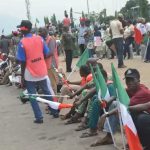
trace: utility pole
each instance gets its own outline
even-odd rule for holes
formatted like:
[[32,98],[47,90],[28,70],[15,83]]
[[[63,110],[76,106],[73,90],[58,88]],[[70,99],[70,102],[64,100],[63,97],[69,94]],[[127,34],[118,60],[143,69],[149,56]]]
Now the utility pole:
[[30,8],[30,1],[29,0],[25,0],[26,7],[27,15],[28,20],[31,21]]
[[88,16],[90,11],[89,10],[89,1],[87,0],[87,8],[88,14]]

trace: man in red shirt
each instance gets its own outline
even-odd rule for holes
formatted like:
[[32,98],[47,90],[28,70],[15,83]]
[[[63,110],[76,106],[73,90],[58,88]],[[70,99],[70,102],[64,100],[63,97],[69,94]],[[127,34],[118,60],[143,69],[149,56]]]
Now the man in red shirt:
[[71,23],[71,21],[68,17],[68,14],[65,14],[65,17],[63,21],[63,26],[65,26],[69,27]]
[[[150,150],[150,141],[149,143],[150,135],[150,91],[145,85],[141,84],[140,83],[140,73],[135,69],[128,69],[125,73],[125,79],[127,87],[127,89],[126,90],[130,98],[130,103],[129,110],[131,114],[132,118],[137,129],[138,134],[142,145],[143,145],[144,149],[145,150]],[[109,112],[101,117],[101,123],[106,119],[104,118],[109,117],[110,124],[112,129],[112,132],[115,133],[117,128],[116,128],[118,124],[119,123],[118,118],[115,114],[117,113],[117,108],[116,110],[117,105],[114,101],[110,108],[109,107]],[[97,141],[93,144],[91,146],[105,145],[114,143],[113,142],[111,136],[110,131],[106,122],[105,121],[104,128],[107,134],[106,135],[104,138]]]

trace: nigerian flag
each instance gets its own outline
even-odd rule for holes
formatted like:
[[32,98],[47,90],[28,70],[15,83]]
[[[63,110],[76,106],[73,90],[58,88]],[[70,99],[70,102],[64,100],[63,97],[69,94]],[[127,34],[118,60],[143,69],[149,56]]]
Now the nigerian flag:
[[81,55],[76,65],[79,69],[83,64],[84,66],[89,58],[89,54],[88,49],[85,49],[84,53]]
[[127,140],[129,145],[130,150],[142,150],[142,147],[140,142],[139,139],[134,123],[130,114],[128,111],[128,109],[130,101],[129,97],[126,91],[122,85],[120,81],[119,77],[115,69],[113,64],[111,64],[112,72],[112,74],[114,85],[117,91],[119,103],[121,113],[121,117],[125,131]]
[[73,107],[73,104],[60,103],[58,102],[50,101],[40,97],[31,96],[30,99],[30,100],[34,101],[35,100],[39,102],[44,103],[48,105],[49,105],[49,107],[53,108],[51,109],[59,110],[67,108],[69,108]]
[[92,74],[93,80],[95,84],[97,93],[99,93],[100,86],[95,74],[93,68],[91,64],[90,65],[91,72]]
[[93,80],[96,86],[96,90],[98,94],[98,97],[100,101],[103,99],[107,101],[110,97],[109,91],[108,90],[107,85],[103,76],[100,70],[98,64],[96,67],[96,74],[95,74],[92,66],[90,63],[91,73],[92,71]]
[[110,97],[109,91],[105,80],[98,65],[96,67],[96,72],[97,78],[100,88],[101,94],[101,98],[107,101]]

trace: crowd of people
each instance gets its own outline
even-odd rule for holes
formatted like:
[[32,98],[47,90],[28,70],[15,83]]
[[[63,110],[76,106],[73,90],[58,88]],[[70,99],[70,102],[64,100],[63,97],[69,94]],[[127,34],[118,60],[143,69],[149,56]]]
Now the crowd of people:
[[[111,21],[109,26],[104,24],[100,26],[96,23],[92,28],[89,19],[84,18],[80,18],[80,25],[78,29],[71,29],[71,21],[66,14],[63,22],[62,33],[58,41],[58,33],[54,27],[52,29],[49,24],[45,27],[40,27],[37,32],[32,33],[32,23],[27,20],[22,20],[21,24],[18,27],[20,33],[14,32],[12,38],[1,36],[0,46],[1,50],[0,58],[1,58],[0,68],[1,72],[1,85],[6,84],[12,85],[13,83],[17,83],[22,88],[26,89],[29,95],[29,99],[35,118],[34,123],[41,124],[43,123],[43,115],[38,102],[32,96],[41,90],[44,95],[50,95],[44,98],[54,102],[63,103],[63,96],[68,95],[69,99],[74,99],[73,106],[67,114],[59,117],[63,120],[67,120],[64,124],[81,123],[77,128],[76,131],[88,130],[87,132],[83,132],[80,137],[85,138],[97,135],[99,130],[103,130],[107,133],[103,139],[99,139],[91,145],[92,147],[101,145],[114,144],[110,130],[106,121],[106,117],[108,117],[113,134],[116,132],[119,121],[117,105],[117,96],[111,75],[109,75],[101,63],[99,63],[97,58],[105,58],[112,59],[116,56],[118,60],[118,68],[125,68],[124,59],[128,58],[129,59],[133,58],[133,53],[139,54],[146,63],[150,62],[150,47],[149,38],[150,26],[143,18],[139,18],[136,23],[129,20],[124,20],[123,15],[119,14],[115,20]],[[150,145],[149,141],[150,133],[150,90],[144,85],[140,83],[140,74],[138,70],[133,68],[128,68],[124,74],[125,80],[127,87],[126,91],[130,98],[130,103],[129,110],[135,125],[142,145],[145,150],[150,150]],[[81,55],[87,50],[89,54],[89,58],[86,63],[81,66],[79,72],[82,79],[73,83],[65,78],[65,73],[59,67],[58,58],[60,53],[64,53],[66,64],[66,72],[72,72],[72,59],[78,49],[79,46],[80,52],[77,56]],[[103,107],[100,103],[93,78],[92,72],[90,68],[92,65],[95,75],[97,66],[100,69],[107,85],[110,97],[106,100],[104,99],[106,106],[107,113],[103,112]],[[58,118],[60,110],[52,108],[48,105],[45,110],[55,118]],[[59,91],[60,93],[60,98],[55,97]],[[60,91],[57,90],[60,84],[62,86]],[[15,81],[12,79],[19,77]],[[59,74],[63,75],[60,78]]]

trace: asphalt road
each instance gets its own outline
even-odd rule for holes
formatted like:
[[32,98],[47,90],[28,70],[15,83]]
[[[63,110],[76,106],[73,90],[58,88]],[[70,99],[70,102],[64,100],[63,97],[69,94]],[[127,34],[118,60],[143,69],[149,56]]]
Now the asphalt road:
[[[80,139],[79,136],[80,136],[82,132],[77,132],[73,130],[77,127],[77,124],[73,125],[64,125],[64,122],[59,119],[53,119],[51,115],[45,114],[44,115],[44,123],[39,125],[33,123],[33,115],[30,104],[22,104],[19,99],[17,99],[18,93],[19,95],[19,90],[14,87],[12,87],[0,86],[0,119],[1,117],[0,126],[0,150],[99,150],[97,149],[106,150],[112,150],[114,149],[112,145],[111,146],[107,146],[94,148],[90,148],[90,144],[94,142],[97,137],[93,137],[86,139]],[[44,113],[44,111],[45,105],[41,104],[40,105]],[[99,135],[103,136],[102,133]]]

